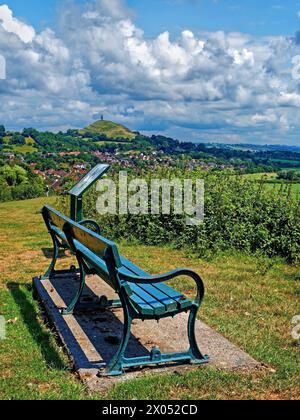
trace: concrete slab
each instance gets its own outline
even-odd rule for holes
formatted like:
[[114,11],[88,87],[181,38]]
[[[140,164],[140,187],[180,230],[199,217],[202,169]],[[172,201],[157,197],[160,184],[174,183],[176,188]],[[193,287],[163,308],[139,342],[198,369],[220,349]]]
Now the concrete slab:
[[[103,311],[99,309],[99,298],[104,295],[111,299],[117,299],[117,297],[107,284],[98,277],[92,275],[88,278],[82,301],[84,306],[76,314],[62,317],[60,310],[68,305],[74,296],[79,285],[78,275],[64,272],[50,280],[40,281],[39,277],[33,280],[34,289],[38,298],[45,310],[50,321],[54,326],[62,342],[74,365],[75,370],[88,389],[95,391],[100,391],[118,383],[147,374],[179,372],[204,368],[190,365],[180,366],[175,365],[146,368],[126,372],[125,376],[114,378],[99,377],[99,370],[103,369],[117,350],[123,327],[123,314],[121,309],[115,309]],[[126,355],[127,357],[140,356],[145,356],[154,346],[158,346],[163,353],[188,350],[187,325],[187,314],[181,314],[174,318],[161,320],[159,324],[155,321],[134,321],[132,334]],[[210,355],[210,362],[208,366],[230,370],[254,370],[259,369],[263,366],[236,346],[202,322],[198,321],[196,327],[196,332],[199,345],[203,353]],[[90,308],[87,313],[85,305]]]

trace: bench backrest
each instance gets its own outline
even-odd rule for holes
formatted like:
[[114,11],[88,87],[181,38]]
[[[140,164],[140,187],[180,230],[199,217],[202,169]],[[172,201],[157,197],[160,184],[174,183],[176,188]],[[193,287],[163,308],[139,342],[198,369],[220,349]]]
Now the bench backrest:
[[55,227],[63,233],[63,228],[66,222],[71,221],[71,219],[70,219],[54,209],[48,206],[44,206],[42,210],[42,214],[46,224],[49,228]]
[[116,273],[116,269],[122,266],[118,249],[116,244],[103,237],[72,221],[66,223],[64,227],[64,231],[73,251],[79,251],[86,265],[94,271],[112,287],[115,291],[119,291],[120,287],[120,283]]
[[117,292],[120,288],[120,284],[117,276],[116,275],[116,269],[122,266],[120,257],[117,246],[116,244],[84,227],[65,216],[49,206],[45,206],[42,211],[42,213],[46,223],[50,230],[54,228],[57,235],[57,229],[66,236],[69,245],[73,252],[79,251],[87,267],[92,268]]

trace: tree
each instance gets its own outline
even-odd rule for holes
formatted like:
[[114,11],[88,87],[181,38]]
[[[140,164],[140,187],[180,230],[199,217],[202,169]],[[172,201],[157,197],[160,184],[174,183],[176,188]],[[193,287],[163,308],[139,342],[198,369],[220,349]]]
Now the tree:
[[36,129],[32,128],[25,128],[22,133],[24,137],[30,137],[34,139],[39,135],[39,133]]
[[14,133],[11,140],[11,144],[18,145],[25,145],[26,143],[25,138],[20,134]]
[[6,133],[6,129],[5,129],[4,125],[0,125],[0,137],[4,137]]

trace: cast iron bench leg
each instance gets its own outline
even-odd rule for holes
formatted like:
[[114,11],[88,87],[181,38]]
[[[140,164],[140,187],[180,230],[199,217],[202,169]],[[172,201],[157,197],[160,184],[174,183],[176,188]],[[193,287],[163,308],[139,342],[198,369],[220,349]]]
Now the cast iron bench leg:
[[122,305],[124,309],[124,328],[123,335],[121,343],[117,352],[110,363],[107,369],[106,374],[108,376],[119,376],[123,374],[123,368],[124,364],[123,361],[125,353],[131,334],[131,327],[133,319],[131,316],[125,300],[121,296]]
[[[131,327],[133,319],[124,301],[124,329],[122,341],[116,354],[107,368],[105,376],[119,376],[123,374],[125,368],[131,368],[137,366],[157,364],[170,363],[187,360],[192,364],[205,364],[209,362],[209,357],[202,354],[198,346],[195,333],[196,320],[199,307],[195,304],[191,310],[188,323],[188,333],[190,348],[188,352],[164,354],[162,354],[156,349],[152,349],[150,357],[141,357],[126,359],[125,357],[125,353],[131,334]],[[159,354],[155,359],[155,350]]]
[[73,314],[74,310],[79,302],[84,290],[85,285],[86,281],[86,272],[84,268],[84,264],[80,255],[77,253],[76,257],[77,257],[79,263],[80,271],[80,286],[78,291],[75,297],[70,304],[67,309],[62,310],[62,315],[69,315]]
[[197,316],[197,315],[199,308],[197,305],[193,305],[192,309],[191,309],[189,318],[188,323],[188,334],[190,346],[190,352],[192,359],[191,363],[197,364],[197,363],[201,364],[206,361],[208,362],[209,360],[208,356],[203,355],[200,350],[197,343],[195,331]]
[[51,263],[48,269],[45,274],[41,277],[41,280],[45,280],[50,278],[54,273],[56,263],[58,258],[59,252],[59,246],[57,240],[53,234],[51,232],[51,236],[53,243],[53,255]]

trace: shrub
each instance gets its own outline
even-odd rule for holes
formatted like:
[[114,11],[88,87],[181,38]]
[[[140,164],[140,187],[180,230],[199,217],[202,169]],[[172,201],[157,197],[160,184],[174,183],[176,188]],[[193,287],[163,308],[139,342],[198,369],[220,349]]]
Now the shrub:
[[[149,245],[163,245],[170,244],[179,248],[187,248],[202,257],[230,250],[237,250],[252,253],[259,252],[271,257],[276,256],[284,257],[288,262],[300,262],[300,225],[299,202],[291,197],[288,191],[270,190],[267,185],[260,183],[255,183],[241,177],[218,172],[206,174],[193,173],[195,177],[204,177],[206,185],[205,190],[205,222],[199,226],[187,226],[185,215],[156,215],[138,216],[128,215],[124,216],[110,215],[101,216],[96,213],[96,195],[95,190],[85,198],[85,217],[95,217],[100,223],[104,234],[117,239],[130,239]],[[180,175],[187,178],[191,173]],[[178,177],[178,172],[174,175]],[[169,176],[173,176],[171,172]]]

